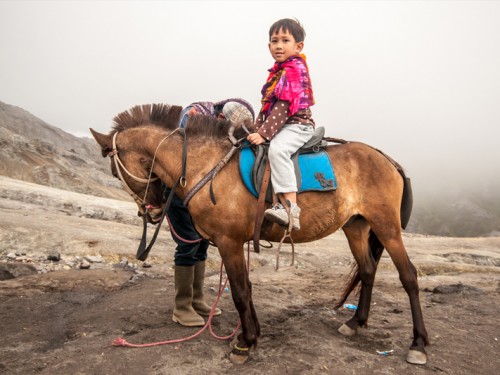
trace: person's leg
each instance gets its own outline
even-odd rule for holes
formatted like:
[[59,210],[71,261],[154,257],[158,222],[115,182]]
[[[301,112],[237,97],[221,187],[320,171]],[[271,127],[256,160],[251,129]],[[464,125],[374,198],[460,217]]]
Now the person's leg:
[[175,293],[174,306],[172,320],[184,326],[203,326],[205,323],[204,319],[195,311],[192,305],[193,301],[193,287],[195,266],[177,266],[176,264],[174,273],[175,287]]
[[[203,316],[209,316],[211,311],[212,307],[205,302],[204,293],[204,285],[205,275],[206,261],[202,260],[197,262],[194,267],[193,295],[192,305],[195,311],[199,314]],[[216,316],[221,314],[221,310],[215,307],[213,315]]]
[[[184,266],[194,266],[198,260],[202,260],[206,259],[206,255],[208,244],[199,234],[195,228],[188,210],[184,205],[181,199],[174,195],[167,214],[170,226],[171,226],[170,230],[172,238],[177,244],[176,251],[174,257],[175,265]],[[169,195],[169,189],[167,189],[165,194]],[[200,244],[204,242],[205,243],[200,248]]]
[[[274,190],[277,194],[280,193],[291,202],[291,213],[294,219],[293,229],[298,230],[300,226],[299,218],[300,214],[300,209],[296,204],[296,199],[297,185],[293,163],[290,157],[313,136],[315,130],[310,126],[295,124],[285,125],[281,130],[271,141],[269,151],[269,156],[271,168],[271,178]],[[288,225],[289,221],[288,215],[281,204],[277,204],[270,209],[266,210],[265,215],[266,218],[281,225]]]
[[205,258],[208,244],[200,249],[200,245],[204,241],[200,236],[195,229],[190,215],[187,209],[178,197],[174,196],[170,207],[167,213],[169,219],[171,235],[177,245],[174,257],[175,268],[174,270],[175,290],[174,307],[172,320],[184,326],[203,326],[205,323],[204,319],[197,313],[193,307],[195,270],[195,266],[198,261],[197,256],[202,257],[203,252],[205,252]]

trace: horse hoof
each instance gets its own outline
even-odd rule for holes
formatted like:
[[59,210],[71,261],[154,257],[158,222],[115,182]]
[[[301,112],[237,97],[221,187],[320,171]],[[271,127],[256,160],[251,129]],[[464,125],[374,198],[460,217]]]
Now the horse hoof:
[[338,332],[345,336],[352,336],[356,335],[357,331],[356,330],[349,327],[348,325],[344,324],[338,329]]
[[237,344],[239,341],[237,337],[235,336],[229,344],[229,347],[232,349],[234,349],[235,346],[237,346]]
[[427,360],[426,354],[422,352],[415,350],[409,350],[406,360],[408,363],[415,364],[420,364],[418,365],[426,364]]
[[231,363],[238,365],[240,365],[246,363],[249,358],[249,356],[247,355],[239,355],[234,353],[230,353],[229,360],[230,358]]

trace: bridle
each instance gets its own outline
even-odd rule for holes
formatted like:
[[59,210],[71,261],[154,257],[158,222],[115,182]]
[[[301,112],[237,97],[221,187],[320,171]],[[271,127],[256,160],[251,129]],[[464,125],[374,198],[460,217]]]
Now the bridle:
[[[143,209],[145,213],[141,215],[144,223],[143,234],[139,247],[137,251],[136,258],[142,261],[146,259],[156,239],[164,219],[167,213],[176,190],[179,185],[185,188],[186,184],[187,140],[186,134],[184,128],[177,128],[160,141],[155,151],[148,179],[141,178],[134,175],[128,171],[120,159],[116,143],[117,132],[113,135],[112,151],[107,154],[114,161],[117,174],[124,188]],[[160,220],[158,221],[156,230],[148,246],[146,248],[146,238],[148,209],[153,208],[157,208],[145,203],[150,182],[158,181],[158,177],[152,178],[153,169],[157,153],[161,144],[175,132],[179,132],[183,137],[182,169],[181,175],[175,182],[171,188],[170,193],[163,208]],[[235,153],[241,147],[242,141],[246,138],[236,139],[233,134],[235,129],[232,125],[228,135],[233,146],[227,155],[193,188],[188,192],[184,201],[186,208],[190,199],[210,180],[212,181],[221,169],[225,166]],[[123,177],[122,170],[130,177],[136,181],[147,184],[143,199],[134,193],[128,185]],[[211,184],[210,189],[210,194],[213,204],[215,204],[215,197],[213,193]]]
[[[176,129],[170,133],[160,141],[155,151],[148,178],[147,179],[135,176],[127,169],[119,157],[118,150],[116,144],[117,131],[113,136],[112,143],[112,151],[107,154],[114,162],[118,177],[121,182],[123,187],[133,198],[140,206],[146,209],[148,208],[152,208],[152,206],[147,204],[146,199],[150,183],[160,179],[157,177],[152,177],[153,173],[153,169],[157,153],[162,143],[180,129]],[[138,182],[146,184],[146,187],[143,198],[137,195],[129,186],[123,176],[122,170],[132,179]],[[185,186],[186,182],[184,173],[180,178],[180,182],[181,186]]]
[[[186,187],[186,181],[187,143],[187,138],[183,128],[177,128],[160,141],[155,151],[148,179],[141,178],[134,175],[128,171],[118,156],[118,150],[116,144],[117,131],[114,135],[112,144],[113,150],[107,154],[114,162],[118,176],[125,190],[133,197],[137,204],[143,207],[145,214],[139,216],[143,216],[143,234],[136,256],[137,259],[144,261],[147,257],[156,239],[164,219],[166,215],[178,185]],[[163,209],[162,214],[152,239],[146,248],[147,221],[148,209],[153,207],[145,202],[150,183],[159,179],[156,177],[152,178],[153,168],[159,148],[164,141],[176,132],[179,132],[184,138],[183,146],[182,165],[182,170],[181,175],[176,181],[172,187],[169,195]],[[134,193],[125,180],[122,173],[122,169],[130,177],[136,181],[147,184],[143,199]]]
[[[112,151],[108,153],[108,155],[114,163],[117,173],[119,181],[120,180],[125,191],[129,193],[138,204],[143,207],[146,207],[146,198],[149,187],[150,182],[158,181],[158,177],[152,178],[152,172],[154,163],[154,159],[151,167],[150,172],[148,179],[141,178],[134,175],[128,171],[119,157],[118,150],[116,144],[116,139],[118,132],[113,135],[112,144]],[[139,197],[130,187],[123,176],[122,170],[130,177],[134,180],[141,183],[145,183],[146,185],[145,193],[143,198]],[[156,151],[155,154],[156,157]]]

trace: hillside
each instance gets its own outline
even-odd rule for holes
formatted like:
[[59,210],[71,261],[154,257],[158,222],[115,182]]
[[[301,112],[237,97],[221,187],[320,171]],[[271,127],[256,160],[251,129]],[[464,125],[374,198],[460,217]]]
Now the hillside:
[[128,195],[122,190],[119,182],[110,175],[109,168],[109,161],[101,157],[99,148],[93,139],[76,137],[48,124],[20,108],[0,102],[0,175],[24,181],[75,192],[103,197],[122,199],[129,199]]
[[414,192],[415,200],[412,218],[408,227],[408,232],[442,236],[458,237],[495,236],[500,236],[500,184],[490,182],[480,184],[473,188],[462,187],[449,190],[436,188],[435,191],[424,191],[417,195],[418,192]]

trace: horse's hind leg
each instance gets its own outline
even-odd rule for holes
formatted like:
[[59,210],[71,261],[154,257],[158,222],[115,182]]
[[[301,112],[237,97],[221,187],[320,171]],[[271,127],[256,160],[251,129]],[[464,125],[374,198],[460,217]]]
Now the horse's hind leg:
[[348,241],[350,248],[358,266],[358,273],[361,284],[360,296],[357,308],[353,317],[339,328],[339,332],[344,335],[349,336],[356,334],[358,328],[366,325],[369,313],[373,286],[377,264],[371,253],[369,243],[369,238],[370,228],[367,222],[363,218],[359,218],[343,229]]
[[402,284],[409,297],[413,322],[413,331],[414,337],[407,357],[407,361],[414,364],[426,364],[426,356],[425,347],[428,343],[428,336],[425,328],[421,306],[419,298],[419,290],[416,269],[409,259],[402,240],[400,225],[395,224],[392,229],[387,223],[378,228],[372,226],[379,239],[386,249],[394,263],[399,273],[399,277]]

